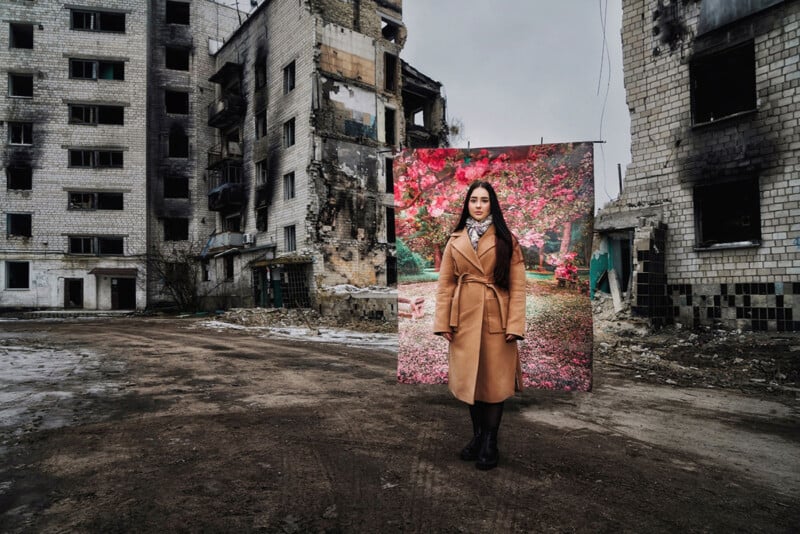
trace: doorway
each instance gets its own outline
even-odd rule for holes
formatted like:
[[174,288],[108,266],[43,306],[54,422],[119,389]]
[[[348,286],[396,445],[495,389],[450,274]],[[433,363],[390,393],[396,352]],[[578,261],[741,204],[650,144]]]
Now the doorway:
[[136,305],[136,278],[111,278],[111,308],[115,310],[120,310],[135,309]]
[[66,278],[64,281],[64,308],[84,308],[83,299],[83,278]]

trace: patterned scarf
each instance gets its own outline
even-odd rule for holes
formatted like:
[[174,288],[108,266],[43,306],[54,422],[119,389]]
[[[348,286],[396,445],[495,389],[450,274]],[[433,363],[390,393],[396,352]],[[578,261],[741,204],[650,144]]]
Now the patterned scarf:
[[490,213],[484,220],[479,222],[469,216],[466,221],[466,227],[473,249],[477,251],[478,243],[479,239],[486,231],[492,223],[492,217]]

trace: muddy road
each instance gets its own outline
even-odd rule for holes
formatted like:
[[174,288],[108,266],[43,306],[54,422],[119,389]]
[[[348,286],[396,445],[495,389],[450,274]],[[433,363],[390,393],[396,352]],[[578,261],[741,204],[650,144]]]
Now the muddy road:
[[408,386],[395,383],[396,355],[384,349],[281,339],[257,332],[212,328],[195,319],[123,318],[86,321],[16,321],[0,323],[0,529],[4,532],[679,532],[796,532],[800,521],[800,403],[792,398],[638,382],[597,360],[594,393],[559,393],[528,390],[508,402],[500,435],[501,465],[486,473],[457,458],[470,433],[467,411],[443,386]]

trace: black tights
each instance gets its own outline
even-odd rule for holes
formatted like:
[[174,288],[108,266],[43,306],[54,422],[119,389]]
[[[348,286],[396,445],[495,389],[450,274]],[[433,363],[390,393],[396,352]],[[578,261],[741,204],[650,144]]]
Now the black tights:
[[470,413],[474,426],[484,431],[491,430],[496,430],[499,428],[503,414],[504,402],[494,403],[490,403],[476,400],[474,404],[469,406]]

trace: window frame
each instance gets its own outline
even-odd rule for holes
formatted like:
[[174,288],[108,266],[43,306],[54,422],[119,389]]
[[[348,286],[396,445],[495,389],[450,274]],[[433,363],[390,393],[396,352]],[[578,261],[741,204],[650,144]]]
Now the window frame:
[[283,148],[290,148],[296,144],[296,127],[295,118],[293,117],[283,123]]
[[[89,59],[79,58],[69,58],[69,78],[77,80],[108,81],[125,81],[125,61],[115,60]],[[110,78],[101,76],[101,72],[105,71],[110,67],[114,76]],[[75,67],[79,64],[83,64],[82,70],[84,75],[80,76],[75,75]],[[91,66],[91,76],[85,76],[86,66]]]
[[[127,18],[125,13],[93,9],[86,9],[70,8],[70,29],[74,31],[86,31],[106,33],[114,33],[125,34],[127,27]],[[89,27],[82,26],[76,28],[76,15],[83,16],[85,25],[86,16],[90,17]],[[106,20],[104,25],[104,19],[109,17],[114,18],[121,17],[122,29],[112,29],[113,24],[111,20]]]
[[[74,149],[68,149],[68,168],[124,168],[124,150],[110,150],[84,149],[76,148]],[[88,154],[88,164],[75,164],[73,156],[81,153],[84,162]],[[101,157],[105,157],[107,154],[109,159],[107,163],[101,161]],[[115,165],[114,160],[119,157],[119,163]]]
[[295,89],[296,85],[296,60],[294,60],[289,63],[283,68],[283,94],[287,95]]
[[[116,105],[82,104],[68,104],[68,119],[69,124],[86,125],[107,125],[124,126],[124,106]],[[120,121],[116,122],[108,120],[110,110],[114,110],[114,113],[119,113]],[[88,112],[89,117],[78,120],[76,120],[75,113],[76,110],[83,110],[85,116]]]
[[[6,212],[6,237],[15,237],[30,238],[33,234],[33,227],[32,214],[28,213]],[[20,219],[24,219],[24,222],[20,222]],[[20,232],[20,226],[23,227]]]
[[284,201],[293,200],[296,196],[296,191],[295,172],[291,171],[283,175],[283,197]]
[[[165,4],[165,23],[168,24],[184,25],[188,26],[191,25],[191,4],[188,2],[180,2],[171,0],[167,0]],[[186,14],[185,22],[182,22],[174,20],[170,20],[170,14],[171,8],[176,9],[186,10],[185,16]],[[173,18],[184,19],[178,15],[183,15],[183,12],[175,13],[173,11]]]
[[[718,50],[695,55],[690,62],[689,71],[691,110],[692,127],[702,126],[758,111],[758,94],[755,52],[755,45],[753,39]],[[727,100],[717,97],[721,94],[729,95],[738,90],[740,92],[736,96],[743,102],[748,99],[748,105],[744,106],[731,105],[732,109],[724,112],[719,116],[713,116],[717,108],[712,109],[714,104],[721,105]],[[744,68],[744,61],[749,60],[746,74],[744,70],[739,72],[724,63],[734,60],[738,57]],[[740,81],[741,87],[730,80],[721,79],[713,74],[723,72]],[[748,80],[742,80],[746,76]]]
[[[16,165],[12,164],[5,167],[6,180],[6,189],[9,190],[20,190],[18,191],[32,190],[33,174],[33,168],[29,165]],[[13,176],[12,169],[27,169],[27,176],[18,176],[20,175]],[[16,181],[19,180],[28,187],[12,187],[12,180]]]
[[[26,290],[30,289],[30,261],[19,261],[5,260],[5,290]],[[11,285],[12,280],[16,278],[16,275],[12,277],[11,270],[11,266],[20,266],[25,265],[26,272],[25,281],[26,282],[24,286],[20,285],[14,286]]]
[[[8,137],[7,139],[8,145],[17,146],[33,146],[33,122],[25,121],[8,121]],[[14,140],[16,136],[15,131],[18,127],[19,129],[20,140],[15,142]]]
[[[761,199],[761,184],[758,176],[739,176],[729,178],[711,183],[697,184],[693,187],[692,196],[695,232],[694,250],[700,251],[733,248],[740,248],[759,247],[763,241]],[[711,221],[731,232],[733,227],[725,218],[731,205],[730,201],[740,202],[741,213],[736,214],[737,217],[748,218],[755,223],[741,226],[753,226],[752,235],[743,235],[739,237],[727,240],[711,239],[721,237],[719,227],[713,235],[705,226],[707,222]],[[708,213],[704,208],[705,202],[716,207]],[[720,190],[724,188],[727,199],[721,199]],[[720,214],[723,204],[726,212]]]
[[[14,22],[9,22],[9,49],[34,49],[34,25],[30,23]],[[24,27],[30,29],[30,46],[18,46],[16,42],[17,40],[17,36],[14,28],[19,28]]]
[[297,244],[296,225],[289,225],[284,227],[284,246],[285,252],[293,252],[297,250]]
[[[68,242],[67,254],[87,256],[124,256],[124,237],[120,236],[106,235],[72,235],[67,236]],[[112,246],[120,252],[104,252],[102,248]],[[81,242],[81,252],[76,252],[72,246],[78,242]],[[89,251],[85,251],[86,245],[88,245]]]
[[[8,72],[8,97],[18,99],[34,99],[34,75],[32,74],[16,72]],[[30,88],[29,95],[27,91],[23,94],[16,92],[19,84],[15,83],[15,79],[24,79],[30,81]]]
[[268,160],[264,159],[256,162],[256,182],[258,186],[263,185],[268,183],[269,175]]
[[263,138],[267,136],[267,115],[266,108],[255,113],[255,138],[259,139]]

